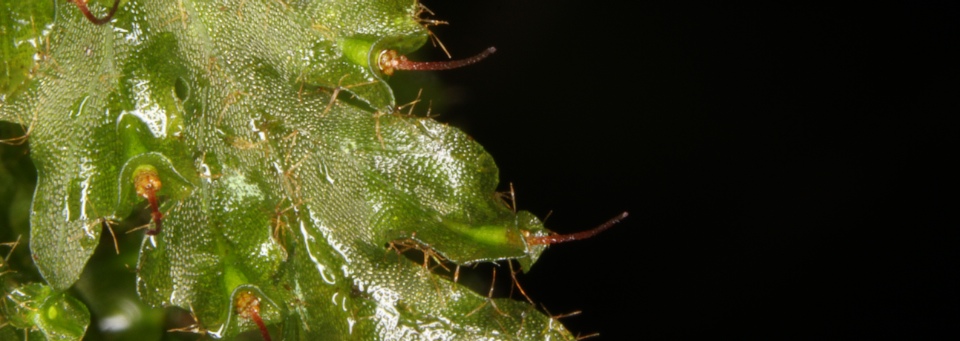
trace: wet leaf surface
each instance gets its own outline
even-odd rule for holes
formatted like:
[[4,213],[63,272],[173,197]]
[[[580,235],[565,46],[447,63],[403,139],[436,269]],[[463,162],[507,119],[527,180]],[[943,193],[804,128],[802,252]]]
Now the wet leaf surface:
[[[516,259],[527,270],[545,248],[527,243],[526,235],[541,236],[548,233],[533,214],[513,211],[495,192],[499,173],[490,155],[463,132],[427,118],[397,112],[393,92],[375,64],[381,50],[411,51],[426,42],[427,32],[418,20],[420,7],[411,1],[140,1],[123,1],[114,19],[102,26],[91,24],[74,5],[58,2],[50,9],[28,7],[4,9],[4,29],[48,44],[24,52],[4,41],[4,65],[36,70],[5,75],[0,119],[29,126],[30,154],[39,176],[31,211],[30,247],[36,264],[54,296],[76,283],[101,240],[107,223],[123,221],[135,212],[152,211],[135,270],[138,294],[148,306],[186,308],[196,316],[196,331],[229,338],[257,329],[259,319],[274,339],[443,340],[486,339],[573,339],[560,323],[525,302],[484,297],[395,253],[410,248],[424,250],[437,259],[462,265]],[[110,3],[91,0],[90,10],[101,17]],[[151,171],[151,183],[140,175]],[[46,29],[32,30],[39,21]]]

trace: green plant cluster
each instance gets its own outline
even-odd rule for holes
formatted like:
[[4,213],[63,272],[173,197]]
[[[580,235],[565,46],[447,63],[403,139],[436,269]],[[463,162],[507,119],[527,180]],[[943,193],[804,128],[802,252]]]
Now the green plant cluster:
[[[0,98],[3,143],[22,147],[4,149],[0,180],[3,207],[5,252],[14,249],[0,270],[3,281],[0,339],[77,340],[91,331],[91,311],[101,330],[115,324],[122,298],[88,292],[112,290],[133,280],[139,304],[154,308],[179,307],[191,320],[169,328],[230,340],[246,334],[288,340],[493,340],[574,339],[559,322],[527,302],[481,295],[426,268],[508,260],[528,271],[545,247],[527,241],[549,233],[533,214],[512,209],[497,193],[498,170],[489,153],[462,132],[433,120],[401,112],[377,62],[381,51],[411,52],[425,43],[429,35],[419,19],[423,8],[412,0],[124,0],[108,23],[97,25],[88,20],[75,3],[60,1],[4,1],[0,7],[2,68]],[[36,169],[36,191],[13,183],[30,176],[21,171],[28,155]],[[105,17],[113,1],[88,1],[93,16]],[[417,249],[424,255],[424,264],[396,254]],[[106,300],[86,305],[74,296],[86,296]],[[90,270],[91,258],[113,266]],[[163,312],[141,317],[161,321]]]

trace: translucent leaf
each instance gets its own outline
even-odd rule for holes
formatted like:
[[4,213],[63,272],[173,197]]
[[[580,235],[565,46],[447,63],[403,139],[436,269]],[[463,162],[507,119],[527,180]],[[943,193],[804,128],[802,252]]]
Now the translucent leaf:
[[3,41],[0,45],[0,99],[13,94],[19,93],[30,80],[35,69],[37,59],[45,58],[48,46],[48,34],[53,17],[53,3],[49,1],[5,1],[0,4],[0,35]]
[[[136,286],[143,301],[154,307],[178,306],[195,313],[198,331],[229,338],[261,328],[276,338],[384,340],[574,339],[558,322],[527,303],[505,299],[488,299],[393,252],[401,245],[459,265],[517,259],[526,271],[545,248],[527,243],[527,237],[549,234],[534,215],[507,207],[495,191],[499,179],[496,165],[483,148],[461,131],[429,119],[396,113],[396,102],[375,61],[383,50],[411,51],[426,42],[427,32],[418,20],[419,5],[410,1],[190,1],[132,0],[123,2],[115,18],[101,27],[88,21],[74,4],[56,6],[57,21],[49,27],[50,51],[21,82],[24,91],[5,94],[0,119],[30,125],[29,142],[39,178],[31,215],[31,251],[44,278],[57,293],[76,283],[107,222],[124,220],[135,212],[150,211],[152,219],[139,251]],[[90,1],[91,13],[103,16],[109,3]]]
[[33,283],[16,288],[7,293],[1,306],[3,313],[11,326],[30,331],[32,339],[53,340],[81,340],[90,322],[90,314],[86,307],[80,301],[66,294],[55,292],[49,286]]

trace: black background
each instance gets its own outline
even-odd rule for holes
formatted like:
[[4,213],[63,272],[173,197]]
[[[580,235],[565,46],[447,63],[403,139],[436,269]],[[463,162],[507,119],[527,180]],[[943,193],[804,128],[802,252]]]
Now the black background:
[[[502,182],[515,184],[519,207],[542,217],[552,211],[546,226],[560,232],[584,231],[627,209],[632,217],[592,240],[553,246],[521,281],[534,299],[556,314],[582,310],[584,314],[563,320],[570,329],[583,335],[598,332],[603,340],[703,336],[749,338],[835,337],[934,338],[960,334],[960,284],[956,188],[957,129],[958,71],[958,7],[951,3],[845,5],[800,3],[764,5],[693,5],[638,2],[506,1],[432,1],[424,3],[450,25],[432,28],[456,57],[470,56],[493,44],[499,52],[477,65],[437,74],[446,87],[423,95],[453,100],[434,109],[438,119],[463,129],[485,146],[498,162]],[[441,51],[428,47],[414,56],[422,60],[443,60]]]

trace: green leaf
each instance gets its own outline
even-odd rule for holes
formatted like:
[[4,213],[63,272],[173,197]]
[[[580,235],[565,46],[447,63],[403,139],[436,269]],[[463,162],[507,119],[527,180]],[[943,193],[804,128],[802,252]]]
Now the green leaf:
[[46,58],[50,26],[53,20],[53,3],[49,1],[4,1],[0,6],[0,36],[3,41],[0,45],[0,101],[8,96],[19,93],[31,79],[35,70],[36,62],[35,58],[40,59]]
[[25,285],[14,289],[7,293],[0,307],[11,326],[22,329],[33,330],[38,330],[40,335],[30,335],[34,337],[41,336],[45,340],[81,340],[90,322],[90,314],[85,305],[71,296],[53,291],[49,286],[35,283]]
[[[526,271],[546,248],[528,244],[526,237],[549,234],[531,213],[513,211],[497,195],[498,171],[489,153],[461,131],[427,118],[398,114],[393,93],[375,62],[383,50],[413,51],[425,42],[428,34],[418,20],[420,7],[413,1],[193,1],[125,0],[113,20],[100,27],[89,22],[75,5],[58,2],[56,20],[49,28],[49,56],[37,59],[35,71],[4,79],[10,90],[4,93],[0,119],[29,125],[31,154],[39,176],[32,207],[30,246],[37,267],[55,294],[72,287],[95,250],[106,222],[132,219],[158,202],[149,227],[160,233],[145,236],[140,247],[136,286],[142,301],[154,307],[180,306],[196,315],[198,330],[230,338],[257,329],[257,318],[275,338],[385,340],[438,339],[574,339],[560,323],[525,302],[484,297],[453,281],[425,270],[421,264],[393,254],[390,246],[405,245],[458,265],[516,259]],[[111,3],[91,0],[90,11],[102,17]],[[17,7],[3,17],[36,13]],[[157,183],[142,180],[146,170]]]

